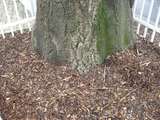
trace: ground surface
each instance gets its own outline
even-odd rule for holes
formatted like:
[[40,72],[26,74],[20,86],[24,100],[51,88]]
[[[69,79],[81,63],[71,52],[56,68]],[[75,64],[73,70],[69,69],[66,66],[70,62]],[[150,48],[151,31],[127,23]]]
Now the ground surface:
[[80,75],[75,71],[71,69],[68,65],[61,65],[51,64],[46,62],[36,54],[32,52],[31,46],[30,35],[26,33],[22,35],[17,34],[15,38],[7,37],[5,40],[0,38],[0,116],[2,116],[4,120],[145,120],[160,120],[160,49],[157,47],[143,40],[141,40],[136,44],[134,48],[120,53],[117,53],[107,58],[104,64],[97,66],[85,75]]

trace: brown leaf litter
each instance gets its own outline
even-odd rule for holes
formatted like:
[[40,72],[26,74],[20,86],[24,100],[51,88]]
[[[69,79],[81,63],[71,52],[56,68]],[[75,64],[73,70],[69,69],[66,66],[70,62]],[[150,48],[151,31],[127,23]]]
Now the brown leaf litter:
[[69,67],[69,65],[59,65],[48,63],[45,61],[32,51],[31,44],[30,33],[25,33],[23,34],[17,34],[13,39],[9,36],[5,39],[0,38],[0,116],[5,120],[160,120],[160,49],[154,45],[143,40],[138,40],[133,49],[130,49],[116,53],[108,57],[103,65],[98,65],[90,70],[91,71],[84,75],[80,75]]

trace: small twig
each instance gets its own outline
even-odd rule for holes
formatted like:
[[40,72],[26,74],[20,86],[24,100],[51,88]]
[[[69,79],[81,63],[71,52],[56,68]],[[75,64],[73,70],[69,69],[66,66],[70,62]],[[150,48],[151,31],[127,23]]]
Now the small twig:
[[151,120],[156,120],[147,114],[145,114],[147,118]]
[[106,66],[105,64],[103,75],[104,82],[105,84],[106,74]]
[[151,62],[150,61],[146,61],[146,62],[139,64],[142,66],[148,66]]
[[128,93],[123,97],[121,98],[119,102],[121,102],[126,99],[129,95],[136,91],[138,89],[134,89]]
[[100,88],[90,88],[90,90],[108,90],[110,88],[104,87]]
[[73,77],[71,76],[64,78],[63,81],[67,81],[71,79]]
[[137,55],[140,56],[139,50],[137,49],[136,48]]

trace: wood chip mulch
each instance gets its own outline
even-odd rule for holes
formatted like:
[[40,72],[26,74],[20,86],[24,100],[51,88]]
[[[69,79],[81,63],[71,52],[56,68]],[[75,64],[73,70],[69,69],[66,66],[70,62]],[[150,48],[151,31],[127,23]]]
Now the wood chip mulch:
[[13,38],[9,36],[5,39],[0,38],[0,116],[5,120],[160,120],[160,49],[154,45],[143,40],[138,40],[133,49],[130,49],[116,53],[108,57],[103,65],[98,65],[90,70],[91,71],[83,75],[79,75],[76,71],[71,69],[68,65],[58,65],[49,63],[44,60],[38,55],[32,51],[31,42],[31,37],[30,33],[26,33],[22,34],[18,34]]

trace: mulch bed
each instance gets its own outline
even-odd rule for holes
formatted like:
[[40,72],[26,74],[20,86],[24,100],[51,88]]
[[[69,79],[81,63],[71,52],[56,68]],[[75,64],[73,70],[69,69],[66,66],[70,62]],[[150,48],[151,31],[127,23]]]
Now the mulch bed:
[[71,69],[68,65],[58,65],[49,63],[44,60],[38,55],[33,52],[31,46],[31,37],[30,33],[25,33],[21,35],[17,33],[14,38],[8,36],[6,39],[0,39],[0,116],[5,120],[160,120],[160,49],[154,45],[143,40],[139,39],[133,48],[120,52],[114,54],[108,57],[103,65],[98,65],[90,70],[91,71],[81,76],[77,71]]

